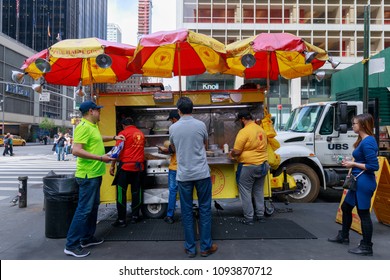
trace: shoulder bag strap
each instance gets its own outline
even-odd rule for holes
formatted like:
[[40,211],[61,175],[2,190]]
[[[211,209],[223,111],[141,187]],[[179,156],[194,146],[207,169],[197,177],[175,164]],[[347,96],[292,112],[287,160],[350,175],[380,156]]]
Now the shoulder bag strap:
[[366,170],[362,170],[356,177],[355,175],[355,181],[364,171]]

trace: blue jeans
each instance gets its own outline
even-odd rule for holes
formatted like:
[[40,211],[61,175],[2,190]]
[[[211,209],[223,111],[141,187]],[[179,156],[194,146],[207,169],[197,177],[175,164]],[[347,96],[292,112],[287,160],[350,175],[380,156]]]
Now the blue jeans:
[[197,192],[199,207],[199,223],[200,245],[201,252],[209,250],[212,246],[211,231],[211,202],[212,192],[211,194],[212,187],[211,178],[209,177],[204,179],[192,181],[177,181],[180,197],[181,211],[184,229],[185,241],[185,249],[192,253],[196,253],[196,247],[193,211],[193,190],[195,186]]
[[177,192],[178,188],[176,180],[176,175],[177,171],[175,170],[169,170],[168,175],[168,182],[169,194],[168,203],[167,216],[172,217],[174,216],[174,214],[176,206],[176,200]]
[[62,161],[63,160],[65,159],[64,148],[65,147],[61,147],[57,146],[57,157],[58,161],[60,161],[62,157]]
[[93,237],[96,229],[96,225],[98,213],[98,209],[100,202],[100,188],[102,181],[102,176],[94,178],[75,178],[79,186],[79,193],[78,204],[71,224],[67,234],[67,238],[66,249],[74,249],[79,247],[81,242],[88,240]]

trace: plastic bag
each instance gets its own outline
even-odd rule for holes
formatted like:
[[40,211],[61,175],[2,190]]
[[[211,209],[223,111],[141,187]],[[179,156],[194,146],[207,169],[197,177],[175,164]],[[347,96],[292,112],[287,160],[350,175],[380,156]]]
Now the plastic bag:
[[118,145],[113,147],[113,148],[106,154],[112,158],[118,158],[123,148],[124,144],[124,142],[123,141],[118,144]]
[[262,122],[262,126],[267,135],[268,138],[272,138],[276,136],[276,132],[273,125],[272,120],[267,118],[264,118],[260,121]]
[[267,145],[268,160],[268,164],[269,164],[271,168],[275,170],[276,169],[279,167],[281,161],[280,156],[281,155],[276,154],[270,145]]
[[280,146],[280,145],[279,141],[274,138],[268,138],[268,143],[272,148],[274,151],[278,149]]

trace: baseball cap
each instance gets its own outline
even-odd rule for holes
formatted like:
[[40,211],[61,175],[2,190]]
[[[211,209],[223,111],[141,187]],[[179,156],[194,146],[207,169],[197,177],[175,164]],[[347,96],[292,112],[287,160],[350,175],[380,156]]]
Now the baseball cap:
[[103,106],[99,106],[93,102],[89,100],[87,101],[86,101],[80,104],[79,109],[82,113],[86,113],[89,109],[98,109],[103,108]]
[[134,125],[134,121],[131,117],[128,117],[124,118],[121,122],[121,124],[126,126],[130,125]]
[[167,120],[172,120],[170,119],[176,118],[177,120],[180,119],[180,115],[179,115],[177,110],[172,110],[171,112],[170,110],[169,117],[168,116]]
[[252,116],[249,111],[242,111],[238,113],[236,120],[237,121],[241,120],[242,118],[249,119],[247,120],[252,119]]

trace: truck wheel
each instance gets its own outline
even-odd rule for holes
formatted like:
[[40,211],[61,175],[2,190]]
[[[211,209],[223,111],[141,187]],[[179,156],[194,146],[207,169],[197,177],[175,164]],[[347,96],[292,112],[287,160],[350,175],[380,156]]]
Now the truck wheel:
[[320,182],[318,177],[315,171],[305,164],[295,163],[297,164],[291,164],[287,166],[286,170],[288,174],[292,176],[295,180],[297,185],[297,192],[293,193],[294,194],[289,194],[289,202],[298,202],[302,203],[313,202],[317,197],[319,193],[320,189]]
[[275,211],[275,207],[273,203],[271,201],[267,200],[265,201],[264,202],[264,215],[268,217],[273,215],[274,211]]
[[156,219],[165,217],[167,210],[168,204],[166,203],[160,203],[158,204],[146,204],[142,205],[141,210],[144,216],[150,218]]

